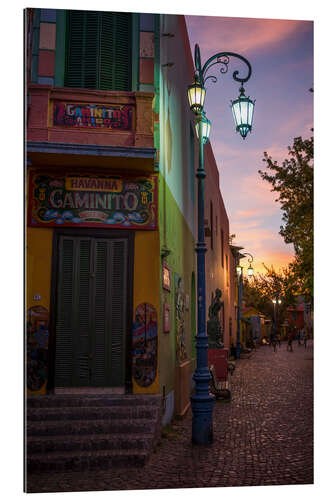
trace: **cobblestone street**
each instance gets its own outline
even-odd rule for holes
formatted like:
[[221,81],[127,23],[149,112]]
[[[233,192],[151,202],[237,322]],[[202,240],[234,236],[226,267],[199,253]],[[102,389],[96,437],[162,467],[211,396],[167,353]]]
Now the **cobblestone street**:
[[293,352],[287,352],[285,342],[274,352],[270,346],[261,346],[251,358],[238,361],[236,370],[232,378],[232,402],[217,401],[214,410],[214,444],[208,447],[193,447],[191,443],[191,427],[192,415],[190,410],[184,420],[174,422],[164,435],[156,451],[146,466],[136,469],[117,469],[106,472],[62,473],[29,475],[27,487],[28,492],[45,492],[171,488],[304,484],[313,483],[313,347],[311,342],[306,349],[294,342]]

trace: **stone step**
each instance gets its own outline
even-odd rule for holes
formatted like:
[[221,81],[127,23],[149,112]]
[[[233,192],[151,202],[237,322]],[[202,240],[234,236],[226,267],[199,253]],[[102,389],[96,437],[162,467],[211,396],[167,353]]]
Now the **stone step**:
[[152,432],[144,434],[89,434],[81,435],[29,436],[26,443],[27,447],[26,450],[29,455],[47,453],[69,451],[87,451],[110,450],[133,450],[138,451],[151,450],[154,442],[154,433]]
[[64,420],[77,420],[116,419],[125,418],[128,420],[134,420],[139,418],[150,419],[156,419],[160,411],[159,407],[151,406],[129,406],[102,406],[98,407],[94,406],[70,407],[32,408],[27,408],[26,416],[28,422],[37,421]]
[[139,418],[133,420],[119,419],[106,420],[108,419],[84,420],[67,420],[33,421],[27,422],[26,427],[27,436],[49,436],[66,435],[70,436],[96,434],[140,434],[150,434],[156,427],[159,428],[158,420]]
[[83,395],[46,395],[44,396],[31,396],[27,398],[27,408],[45,408],[82,407],[129,406],[154,406],[159,407],[162,403],[162,397],[159,395]]
[[118,467],[138,467],[143,466],[148,459],[149,455],[148,450],[141,451],[123,450],[100,450],[96,451],[79,451],[75,452],[71,451],[50,453],[46,454],[36,454],[28,455],[27,460],[27,472],[50,472],[71,471],[102,470]]

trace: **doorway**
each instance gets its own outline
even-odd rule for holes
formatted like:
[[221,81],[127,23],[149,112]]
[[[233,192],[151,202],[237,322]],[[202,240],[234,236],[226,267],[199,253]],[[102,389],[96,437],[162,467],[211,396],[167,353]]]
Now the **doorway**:
[[56,264],[53,279],[55,287],[53,297],[55,303],[53,323],[54,388],[101,388],[124,387],[131,384],[131,366],[129,366],[130,355],[132,290],[133,237],[122,237],[118,232],[111,236],[111,231],[98,232],[57,234],[56,240]]

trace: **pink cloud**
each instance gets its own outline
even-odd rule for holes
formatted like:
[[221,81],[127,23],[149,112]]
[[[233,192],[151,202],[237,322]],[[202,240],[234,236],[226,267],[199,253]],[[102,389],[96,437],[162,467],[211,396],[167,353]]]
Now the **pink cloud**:
[[[264,19],[236,18],[200,16],[188,16],[188,25],[192,33],[200,30],[200,46],[203,52],[207,50],[211,51],[213,45],[219,50],[227,50],[238,51],[247,53],[251,51],[260,49],[271,50],[272,45],[279,45],[297,31],[304,29],[304,24],[311,21]],[[220,28],[223,22],[223,30]]]
[[234,218],[249,218],[255,216],[261,215],[260,211],[258,210],[238,210],[235,214]]

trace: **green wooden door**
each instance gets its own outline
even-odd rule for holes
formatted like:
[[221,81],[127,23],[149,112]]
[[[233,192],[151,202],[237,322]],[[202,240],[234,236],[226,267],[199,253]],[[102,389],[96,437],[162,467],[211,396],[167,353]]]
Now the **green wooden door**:
[[127,289],[127,262],[128,244],[126,239],[113,239],[86,237],[60,236],[58,260],[56,331],[56,354],[55,379],[57,387],[107,387],[124,385],[125,373],[125,344]]

